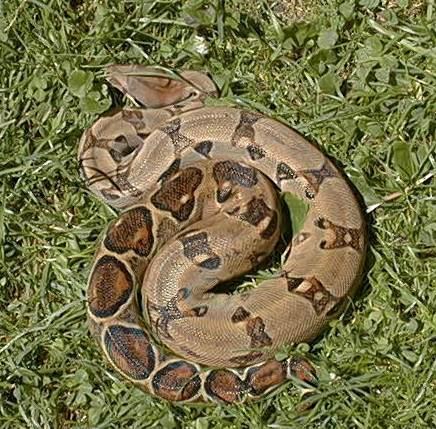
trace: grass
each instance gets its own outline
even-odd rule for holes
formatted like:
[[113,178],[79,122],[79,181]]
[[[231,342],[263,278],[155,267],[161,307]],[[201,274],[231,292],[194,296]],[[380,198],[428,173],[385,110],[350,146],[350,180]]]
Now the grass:
[[[264,1],[244,0],[212,1],[195,0],[183,1],[160,0],[113,2],[106,0],[11,0],[0,3],[0,414],[0,428],[403,428],[436,428],[435,339],[436,288],[435,119],[436,94],[435,5],[433,0]],[[311,349],[310,356],[320,373],[320,386],[313,392],[316,403],[307,412],[299,411],[304,390],[292,384],[262,402],[231,407],[202,407],[176,406],[156,400],[121,381],[104,362],[88,334],[85,321],[85,284],[98,233],[116,213],[90,195],[79,176],[76,155],[80,133],[110,106],[110,98],[101,77],[102,66],[111,62],[161,64],[175,69],[188,68],[207,70],[219,85],[225,104],[236,104],[258,110],[289,123],[336,159],[362,194],[369,212],[370,232],[369,264],[363,287],[346,316],[332,323],[330,328]]]

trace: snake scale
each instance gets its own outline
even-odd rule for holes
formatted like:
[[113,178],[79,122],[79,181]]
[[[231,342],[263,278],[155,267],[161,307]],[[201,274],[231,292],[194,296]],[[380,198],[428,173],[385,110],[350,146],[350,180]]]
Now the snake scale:
[[[311,341],[341,312],[360,281],[366,248],[366,227],[360,207],[347,182],[332,162],[313,145],[282,123],[255,112],[229,107],[206,107],[205,97],[218,95],[213,83],[203,72],[187,71],[176,74],[156,68],[137,65],[112,65],[107,68],[107,80],[114,87],[141,104],[142,108],[123,108],[98,119],[82,136],[79,149],[81,171],[91,191],[113,207],[124,210],[108,227],[101,240],[90,273],[87,292],[90,331],[113,367],[134,384],[156,396],[170,401],[236,403],[262,396],[293,377],[312,383],[316,380],[315,369],[305,360],[296,356],[279,361],[273,356],[284,345]],[[292,238],[291,249],[278,274],[264,281],[255,288],[239,293],[217,293],[216,286],[252,270],[272,252],[279,238],[283,223],[278,192],[291,193],[309,206],[302,229]]]

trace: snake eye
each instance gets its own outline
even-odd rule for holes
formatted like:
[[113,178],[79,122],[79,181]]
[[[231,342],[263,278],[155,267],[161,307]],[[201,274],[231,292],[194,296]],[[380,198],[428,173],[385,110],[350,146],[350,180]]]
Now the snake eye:
[[199,98],[201,94],[200,91],[195,90],[191,90],[188,96],[189,99],[195,99]]

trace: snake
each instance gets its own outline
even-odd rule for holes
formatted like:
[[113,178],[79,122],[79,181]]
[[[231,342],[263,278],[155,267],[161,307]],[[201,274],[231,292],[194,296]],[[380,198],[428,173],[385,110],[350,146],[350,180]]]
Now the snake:
[[[315,386],[317,379],[315,367],[303,356],[279,354],[284,348],[314,341],[333,319],[342,313],[361,282],[367,242],[365,220],[356,194],[343,173],[317,146],[283,123],[257,112],[238,107],[214,105],[211,101],[219,95],[213,80],[206,73],[192,70],[177,72],[159,67],[134,64],[114,64],[105,67],[105,77],[110,87],[132,101],[129,107],[118,107],[97,119],[81,136],[78,153],[81,173],[92,193],[121,213],[102,232],[90,270],[87,288],[87,309],[89,330],[108,362],[126,380],[154,396],[171,402],[192,403],[232,404],[261,398],[293,378]],[[275,252],[281,237],[286,215],[282,197],[290,194],[308,208],[298,232],[294,233],[281,257],[281,268],[252,287],[231,289],[234,280],[251,272]]]

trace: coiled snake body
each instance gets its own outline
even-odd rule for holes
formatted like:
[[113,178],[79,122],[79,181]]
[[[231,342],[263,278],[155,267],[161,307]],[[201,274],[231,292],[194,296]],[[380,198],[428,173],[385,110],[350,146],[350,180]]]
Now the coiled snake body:
[[[133,97],[147,108],[122,110],[100,119],[83,134],[79,150],[81,169],[92,191],[113,207],[126,209],[109,227],[100,243],[91,271],[87,292],[90,329],[110,363],[127,379],[156,396],[173,401],[210,401],[232,403],[261,396],[294,376],[312,383],[315,377],[313,367],[305,360],[291,357],[282,361],[273,358],[275,352],[284,345],[314,340],[331,318],[339,314],[359,281],[366,247],[365,226],[359,206],[347,183],[332,163],[316,148],[288,127],[258,113],[226,107],[204,107],[205,95],[215,95],[215,86],[205,75],[188,70],[178,77],[144,66],[109,66],[108,81],[124,93]],[[281,216],[276,187],[282,192],[290,192],[307,203],[309,208],[303,227],[293,238],[291,250],[279,274],[247,292],[230,295],[211,291],[216,285],[251,270],[272,251],[280,235]],[[169,353],[155,339],[156,335],[174,354]]]

